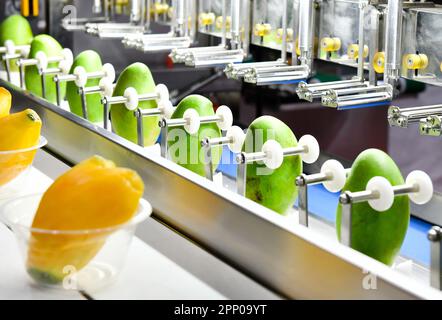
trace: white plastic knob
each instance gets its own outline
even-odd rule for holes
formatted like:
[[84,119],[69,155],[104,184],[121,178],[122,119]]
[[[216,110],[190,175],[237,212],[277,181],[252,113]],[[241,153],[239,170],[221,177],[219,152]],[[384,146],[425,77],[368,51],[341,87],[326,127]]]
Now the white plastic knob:
[[406,179],[406,184],[417,185],[419,190],[417,192],[409,194],[409,197],[414,203],[422,205],[430,201],[433,195],[433,184],[431,179],[428,174],[420,170],[416,170],[411,172]]
[[301,158],[303,162],[310,164],[316,162],[319,157],[320,153],[320,148],[316,138],[311,135],[305,135],[301,137],[299,141],[299,145],[304,147],[308,150],[306,152],[301,154]]
[[139,102],[138,94],[135,88],[131,87],[127,87],[129,88],[126,88],[123,95],[126,99],[125,105],[127,109],[132,111],[136,109],[137,109]]
[[113,86],[113,82],[109,80],[111,79],[105,78],[101,78],[99,82],[99,86],[102,92],[102,95],[106,97],[111,97],[113,94],[113,90],[114,90]]
[[166,119],[170,119],[171,118],[173,113],[175,110],[172,103],[169,100],[162,104],[157,105],[159,106],[157,107],[162,111],[163,115]]
[[197,133],[200,127],[200,118],[198,112],[194,109],[188,109],[184,112],[183,119],[187,120],[186,121],[186,123],[184,126],[185,130],[190,134],[194,134]]
[[374,210],[381,212],[388,211],[386,210],[390,209],[394,202],[394,193],[393,188],[390,183],[387,179],[383,177],[378,176],[374,177],[367,183],[366,190],[379,193],[379,198],[377,199],[369,200],[368,203]]
[[155,90],[158,97],[156,100],[156,101],[158,105],[165,105],[170,99],[168,87],[163,84],[158,84]]
[[115,80],[116,75],[115,70],[112,64],[108,63],[107,63],[102,66],[102,72],[106,75],[102,78],[106,78],[109,80],[113,83]]
[[87,73],[83,66],[78,66],[74,69],[73,74],[76,78],[75,81],[74,81],[77,87],[85,87],[87,83],[88,78],[87,77]]
[[323,183],[324,187],[329,191],[334,193],[342,190],[346,182],[346,171],[342,164],[336,160],[332,159],[325,162],[324,163],[321,168],[321,173],[331,175],[331,179]]
[[15,54],[15,45],[13,41],[11,40],[6,40],[4,43],[5,49],[6,47],[6,52],[8,55],[12,55]]
[[229,148],[233,153],[237,153],[241,152],[245,139],[246,136],[244,132],[240,127],[236,126],[232,126],[227,130],[226,137],[231,141],[228,145]]
[[22,57],[23,57],[27,58],[29,56],[30,50],[30,46],[23,46],[21,49],[21,53]]
[[266,157],[263,161],[266,166],[270,169],[274,170],[279,168],[282,165],[284,158],[283,150],[281,146],[277,141],[273,140],[269,140],[264,143],[264,144],[262,148],[262,152],[266,153]]
[[62,51],[62,56],[64,61],[66,61],[66,64],[71,65],[73,64],[73,61],[74,59],[72,51],[68,48],[64,48]]
[[221,130],[228,130],[233,124],[233,115],[230,108],[224,105],[221,105],[216,111],[216,115],[222,120],[216,123]]
[[71,64],[67,61],[65,60],[61,60],[63,61],[60,61],[58,66],[60,69],[63,75],[64,74],[68,74],[71,68],[72,64]]
[[37,67],[42,70],[43,70],[47,69],[48,65],[48,59],[46,53],[42,51],[38,51],[35,56],[35,58],[37,61]]

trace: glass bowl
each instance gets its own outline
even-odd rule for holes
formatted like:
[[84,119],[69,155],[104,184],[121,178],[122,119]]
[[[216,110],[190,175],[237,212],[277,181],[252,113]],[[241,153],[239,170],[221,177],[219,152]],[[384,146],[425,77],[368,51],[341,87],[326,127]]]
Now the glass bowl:
[[0,151],[0,199],[3,199],[9,196],[20,194],[27,185],[28,175],[36,154],[36,152],[47,144],[47,140],[42,136],[41,136],[37,145],[30,148],[7,151]]
[[65,230],[61,231],[32,228],[32,222],[43,194],[33,194],[11,199],[0,208],[0,219],[14,233],[24,260],[25,269],[33,282],[42,286],[67,290],[73,290],[91,292],[101,289],[111,284],[115,281],[123,266],[137,225],[148,218],[152,211],[150,204],[144,200],[140,201],[136,215],[127,223],[107,228],[86,230]]

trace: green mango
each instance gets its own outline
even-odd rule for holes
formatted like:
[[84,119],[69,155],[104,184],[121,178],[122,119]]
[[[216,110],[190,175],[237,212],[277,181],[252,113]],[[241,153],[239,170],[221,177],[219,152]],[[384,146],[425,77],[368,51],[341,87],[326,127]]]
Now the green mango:
[[[298,194],[298,190],[295,184],[296,177],[302,174],[303,167],[301,157],[297,155],[295,156],[285,157],[281,166],[275,170],[268,169],[262,162],[247,163],[246,191],[246,197],[260,204],[281,214],[285,214],[289,208],[293,206]],[[243,151],[249,153],[260,152],[264,143],[269,140],[276,140],[283,148],[296,147],[298,143],[294,134],[290,128],[284,123],[278,119],[270,116],[262,116],[251,123],[247,131]]]
[[[80,66],[84,68],[87,73],[101,71],[102,69],[102,62],[98,53],[92,50],[87,50],[82,52],[75,58],[69,74],[73,74],[76,67]],[[86,95],[88,120],[94,123],[101,122],[103,121],[103,107],[101,103],[101,96],[97,94]],[[83,117],[81,97],[78,93],[78,88],[75,82],[68,82],[66,89],[66,98],[69,104],[71,112],[81,117]],[[86,87],[98,86],[100,79],[89,79],[87,82]]]
[[[15,45],[29,45],[32,41],[33,37],[33,33],[30,25],[27,19],[20,15],[11,15],[3,21],[0,25],[0,44],[2,47],[7,40],[12,40]],[[18,71],[18,67],[16,65],[16,59],[10,61],[10,67],[11,71]]]
[[[132,87],[136,90],[138,94],[154,93],[156,86],[150,70],[145,64],[137,62],[132,64],[125,69],[118,78],[113,96],[123,96],[126,89]],[[137,143],[137,124],[134,112],[127,109],[124,104],[111,105],[111,120],[114,131],[121,136],[132,142]],[[160,134],[160,129],[158,125],[160,118],[159,116],[143,117],[144,135],[144,142],[145,146],[150,146],[155,144]],[[146,109],[157,108],[156,100],[139,102],[139,109]]]
[[[204,177],[205,176],[204,155],[201,146],[201,141],[205,138],[217,138],[221,137],[221,132],[216,123],[201,124],[198,132],[192,135],[186,132],[183,127],[175,128],[170,128],[168,132],[168,149],[170,159],[176,163]],[[183,118],[185,112],[189,109],[194,109],[198,112],[199,116],[212,116],[215,114],[212,102],[208,99],[200,95],[190,95],[182,100],[178,105],[171,118],[176,119]],[[222,147],[213,147],[212,153],[213,170],[216,170],[221,159],[222,151]]]
[[[31,43],[31,47],[29,55],[29,58],[35,58],[36,54],[40,51],[44,52],[48,57],[61,56],[63,48],[54,38],[46,34],[42,34],[35,37]],[[27,90],[28,90],[38,96],[42,97],[41,78],[37,66],[27,66],[25,69],[25,81]],[[56,87],[52,76],[48,75],[45,80],[46,86],[46,98],[49,102],[56,103]],[[60,94],[63,101],[66,91],[66,83],[60,83]],[[58,67],[58,63],[51,63],[47,66],[50,68],[54,68]]]
[[[395,198],[393,206],[388,210],[384,212],[378,212],[371,208],[367,202],[359,203],[353,205],[352,216],[352,230],[351,247],[387,265],[392,265],[396,256],[400,249],[405,237],[408,228],[410,217],[410,206],[408,196],[400,196]],[[368,149],[360,154],[356,159],[352,167],[346,183],[342,192],[348,191],[355,192],[365,190],[366,186],[370,179],[376,176],[380,176],[385,178],[394,186],[404,184],[404,180],[399,169],[393,160],[389,155],[380,150],[374,149]],[[340,239],[341,227],[342,207],[340,203],[337,208],[336,221],[338,238]]]

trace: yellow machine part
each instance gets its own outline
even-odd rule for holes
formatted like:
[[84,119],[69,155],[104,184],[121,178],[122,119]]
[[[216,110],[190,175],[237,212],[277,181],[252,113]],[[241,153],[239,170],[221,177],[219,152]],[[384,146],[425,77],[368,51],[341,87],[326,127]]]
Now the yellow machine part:
[[373,67],[376,73],[382,74],[384,73],[385,65],[385,53],[383,52],[377,52],[374,57],[373,63]]
[[207,13],[201,13],[199,16],[199,21],[200,25],[205,26],[213,25],[215,22],[216,17],[214,13],[213,12],[209,12]]
[[337,51],[341,49],[341,39],[336,37],[333,38],[327,37],[321,39],[321,49],[327,52],[333,52]]
[[254,27],[254,35],[259,37],[263,37],[269,35],[272,29],[271,25],[267,23],[264,23],[260,24],[256,24]]
[[408,54],[404,56],[404,58],[403,63],[405,68],[409,70],[416,70],[425,69],[428,67],[429,59],[428,61],[428,56],[424,54]]
[[[218,29],[222,29],[224,21],[223,16],[218,16],[216,19],[216,28]],[[229,15],[226,20],[226,28],[228,31],[231,27],[231,18]]]
[[[350,59],[358,59],[359,55],[359,45],[357,44],[353,44],[349,45],[347,52]],[[367,45],[364,45],[364,50],[363,54],[364,58],[367,58],[369,54],[369,49]]]
[[[288,28],[287,31],[287,41],[292,43],[293,39],[294,32],[292,28]],[[278,41],[281,42],[282,42],[283,33],[283,29],[281,28],[280,27],[277,31],[276,36]]]

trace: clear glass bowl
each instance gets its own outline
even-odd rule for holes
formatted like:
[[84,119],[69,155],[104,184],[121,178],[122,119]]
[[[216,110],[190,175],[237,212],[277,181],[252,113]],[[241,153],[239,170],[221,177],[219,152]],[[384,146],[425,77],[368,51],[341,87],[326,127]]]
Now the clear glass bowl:
[[123,266],[137,225],[146,219],[152,212],[151,204],[141,199],[136,215],[127,223],[108,228],[101,229],[62,231],[31,228],[34,217],[43,194],[35,194],[20,197],[8,201],[0,209],[0,219],[14,233],[24,260],[25,269],[33,282],[39,285],[60,289],[93,292],[111,284],[115,281]]
[[0,200],[11,196],[16,195],[21,193],[27,185],[27,181],[28,175],[36,154],[36,152],[47,144],[47,140],[42,136],[41,136],[37,145],[30,148],[7,151],[0,151]]

